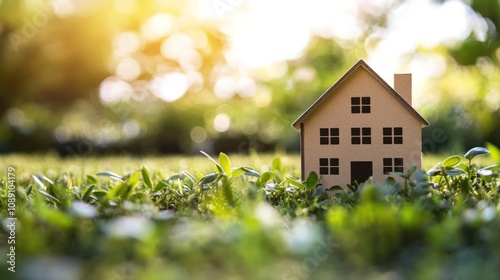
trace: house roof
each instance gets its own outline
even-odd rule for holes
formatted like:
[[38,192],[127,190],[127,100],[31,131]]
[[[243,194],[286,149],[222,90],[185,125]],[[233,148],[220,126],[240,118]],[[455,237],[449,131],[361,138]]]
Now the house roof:
[[363,67],[387,89],[403,106],[425,126],[429,126],[429,122],[414,109],[408,102],[389,85],[370,67],[361,59],[352,67],[334,84],[313,103],[297,120],[293,122],[292,126],[297,130],[299,130],[299,124],[313,111],[332,93],[359,67]]

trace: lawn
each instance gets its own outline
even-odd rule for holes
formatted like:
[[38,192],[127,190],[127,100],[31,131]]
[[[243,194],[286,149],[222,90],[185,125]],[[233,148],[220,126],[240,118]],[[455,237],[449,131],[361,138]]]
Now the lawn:
[[1,262],[0,279],[321,279],[495,279],[500,264],[499,167],[482,168],[500,163],[499,152],[495,147],[489,145],[490,155],[481,150],[470,152],[471,166],[466,158],[446,155],[424,156],[423,168],[428,172],[411,170],[380,183],[368,181],[359,186],[337,187],[328,195],[315,174],[310,174],[304,182],[300,181],[300,159],[298,155],[225,155],[182,157],[151,157],[59,158],[53,155],[11,155],[0,157],[1,170],[0,203],[3,226],[0,232]]

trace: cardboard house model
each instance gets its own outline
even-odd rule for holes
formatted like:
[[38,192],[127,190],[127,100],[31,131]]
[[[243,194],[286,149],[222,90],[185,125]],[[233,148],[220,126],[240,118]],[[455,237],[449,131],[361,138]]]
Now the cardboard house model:
[[342,186],[356,182],[361,183],[373,175],[374,181],[383,182],[390,172],[404,172],[414,163],[420,169],[422,156],[421,149],[421,129],[430,124],[412,106],[412,95],[411,74],[394,74],[394,89],[390,86],[371,68],[361,59],[304,112],[292,125],[300,134],[301,164],[302,180],[313,170],[321,177],[321,183],[327,188],[336,185]]

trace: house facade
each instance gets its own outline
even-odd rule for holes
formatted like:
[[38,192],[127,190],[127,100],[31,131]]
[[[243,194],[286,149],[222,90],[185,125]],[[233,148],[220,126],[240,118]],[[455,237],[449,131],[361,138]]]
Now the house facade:
[[301,160],[301,169],[303,180],[312,170],[321,176],[321,183],[327,188],[336,185],[344,185],[356,182],[361,183],[373,175],[374,181],[383,182],[389,172],[402,172],[414,164],[420,169],[422,156],[421,149],[421,128],[430,124],[411,106],[411,74],[394,74],[394,88],[390,86],[371,68],[361,59],[302,114],[292,125],[300,134]]

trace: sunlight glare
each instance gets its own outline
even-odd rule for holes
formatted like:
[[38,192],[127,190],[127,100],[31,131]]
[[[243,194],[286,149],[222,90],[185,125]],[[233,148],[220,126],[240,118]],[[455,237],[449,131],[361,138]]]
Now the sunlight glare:
[[170,14],[166,13],[158,13],[150,18],[142,27],[141,32],[146,38],[153,41],[165,36],[171,32],[174,26],[175,20],[174,16]]
[[133,92],[131,85],[125,81],[115,76],[106,78],[103,82],[102,80],[99,90],[100,98],[104,104],[111,104],[120,101],[125,101],[129,99]]
[[161,53],[163,57],[171,59],[178,59],[183,54],[188,51],[193,50],[194,46],[193,42],[191,38],[188,34],[184,33],[175,33],[168,37],[162,44],[161,49]]
[[249,98],[254,96],[257,89],[257,85],[254,79],[250,77],[242,77],[237,81],[236,86],[236,91],[238,95],[244,98]]
[[136,79],[140,76],[141,72],[141,68],[140,64],[134,59],[129,57],[121,60],[119,64],[117,65],[116,70],[116,75],[123,79],[124,80],[128,81],[132,81]]
[[116,56],[124,56],[138,51],[141,49],[142,43],[140,38],[137,33],[130,31],[120,33],[114,38],[113,43],[113,51]]
[[172,102],[177,100],[185,94],[189,87],[189,83],[188,79],[186,75],[180,72],[175,72],[156,77],[150,82],[150,87],[154,95],[167,102]]
[[220,99],[224,100],[229,99],[234,96],[234,95],[236,91],[236,82],[234,78],[229,76],[223,76],[219,78],[215,84],[214,88],[214,92],[216,96]]

